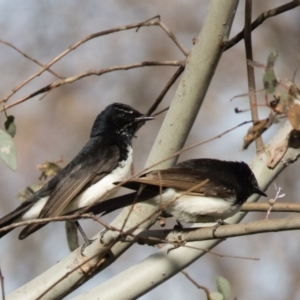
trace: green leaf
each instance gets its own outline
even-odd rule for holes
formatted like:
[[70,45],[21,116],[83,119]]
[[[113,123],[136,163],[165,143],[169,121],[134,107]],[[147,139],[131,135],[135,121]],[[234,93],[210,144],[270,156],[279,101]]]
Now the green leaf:
[[0,129],[0,157],[3,161],[11,170],[16,171],[17,167],[16,149],[12,137],[7,133]]
[[66,221],[65,224],[66,233],[67,237],[67,240],[70,251],[73,251],[79,247],[79,243],[78,236],[77,228],[74,222],[68,221]]
[[269,93],[273,94],[275,91],[279,83],[275,74],[274,69],[274,65],[278,56],[278,52],[273,52],[269,55],[268,59],[267,64],[263,78],[263,82],[264,88],[265,89],[267,93]]
[[14,116],[10,115],[6,117],[8,118],[7,119],[4,124],[5,126],[6,131],[12,136],[10,137],[14,137],[16,133],[16,126],[14,122]]
[[229,283],[224,277],[218,276],[216,280],[217,288],[218,292],[219,292],[223,295],[224,299],[225,300],[229,298],[231,293],[231,288]]
[[212,300],[225,300],[222,294],[221,294],[217,292],[212,292],[214,293],[210,293],[210,296]]

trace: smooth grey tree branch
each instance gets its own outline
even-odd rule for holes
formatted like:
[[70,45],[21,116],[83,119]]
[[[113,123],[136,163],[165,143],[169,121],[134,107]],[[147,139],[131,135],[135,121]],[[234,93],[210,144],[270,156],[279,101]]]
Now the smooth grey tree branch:
[[255,234],[273,232],[296,230],[300,230],[300,217],[289,217],[291,218],[268,219],[264,219],[256,221],[252,221],[247,223],[230,224],[217,227],[214,237],[213,232],[213,227],[185,228],[179,231],[174,231],[174,229],[140,230],[136,230],[132,235],[128,235],[124,240],[130,242],[134,241],[139,244],[153,246],[158,244],[167,243],[177,246],[182,246],[189,242],[220,239],[226,239],[239,236],[251,235]]
[[[290,203],[284,202],[280,203],[278,202],[274,204],[273,203],[271,212],[288,212],[299,213],[300,211],[300,203]],[[270,204],[266,202],[262,203],[251,203],[245,202],[247,203],[244,203],[241,209],[241,211],[253,212],[255,211],[266,212],[270,208]]]

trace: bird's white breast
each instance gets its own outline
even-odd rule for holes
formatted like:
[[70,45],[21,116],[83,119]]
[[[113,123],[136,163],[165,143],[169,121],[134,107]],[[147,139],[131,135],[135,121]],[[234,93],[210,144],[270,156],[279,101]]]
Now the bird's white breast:
[[162,205],[165,207],[164,209],[167,213],[172,215],[176,219],[184,223],[190,223],[213,222],[219,219],[225,219],[235,214],[239,209],[241,205],[233,205],[233,199],[226,199],[211,197],[207,197],[192,195],[182,195],[175,190],[170,188],[163,193],[162,197],[159,196],[155,197],[155,200],[158,205]]

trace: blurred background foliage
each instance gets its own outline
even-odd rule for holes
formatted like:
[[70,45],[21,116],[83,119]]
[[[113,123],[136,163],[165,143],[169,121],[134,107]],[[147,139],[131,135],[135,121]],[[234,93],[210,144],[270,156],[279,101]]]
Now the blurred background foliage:
[[[149,108],[177,67],[145,67],[138,69],[108,73],[99,77],[92,76],[54,90],[40,101],[38,96],[9,110],[15,117],[17,133],[14,139],[17,147],[18,163],[18,172],[11,172],[1,161],[0,166],[0,216],[6,214],[17,206],[16,194],[30,184],[37,182],[40,174],[36,167],[40,163],[59,160],[62,154],[66,162],[70,161],[88,140],[90,128],[97,114],[107,105],[113,102],[125,102],[144,112]],[[77,41],[92,33],[127,24],[143,21],[159,14],[166,25],[172,30],[188,50],[192,47],[192,39],[198,35],[210,1],[157,0],[147,1],[125,0],[100,1],[94,0],[13,1],[3,0],[0,4],[1,39],[9,42],[45,64]],[[228,240],[214,250],[221,254],[261,258],[257,261],[225,258],[209,254],[189,267],[186,271],[199,283],[214,291],[216,275],[220,275],[228,279],[232,288],[232,295],[244,300],[261,299],[300,299],[299,242],[299,231],[242,237]],[[185,59],[181,53],[159,27],[143,27],[137,33],[133,30],[116,33],[92,40],[74,50],[51,68],[64,77],[111,66],[151,60],[172,60]],[[230,100],[233,96],[247,92],[246,67],[244,45],[241,41],[223,55],[203,105],[186,144],[192,144],[214,136],[239,123],[250,119],[250,113],[235,114],[234,107],[248,108],[248,97]],[[56,223],[48,225],[22,242],[17,239],[19,229],[14,231],[0,240],[0,265],[5,278],[5,286],[7,294],[47,269],[68,254],[68,249],[63,224]],[[270,51],[279,50],[279,57],[275,67],[279,79],[292,78],[300,48],[300,7],[291,11],[267,20],[252,35],[254,56],[255,60],[265,64]],[[245,152],[240,151],[247,128],[242,127],[218,140],[184,153],[179,160],[197,157],[209,157],[250,162],[255,153],[254,144]],[[1,67],[0,98],[4,97],[17,85],[41,68],[0,42]],[[191,284],[183,275],[179,274],[140,299],[205,299],[204,293]],[[65,299],[70,298],[106,280],[154,252],[155,248],[137,245],[130,249],[114,264]],[[164,116],[161,115],[140,130],[134,144],[135,171],[142,169]],[[293,164],[275,181],[284,191],[287,195],[282,201],[299,201],[299,166]],[[50,73],[45,72],[20,90],[10,99],[9,103],[56,80]],[[283,4],[288,1],[253,1],[253,20],[264,11]],[[244,1],[241,0],[233,26],[231,36],[242,30],[244,19]],[[100,230],[98,224],[84,220],[83,226],[91,236]],[[166,107],[170,102],[176,88],[176,83],[165,98],[160,108]],[[256,68],[257,89],[262,89],[263,70]],[[264,219],[265,213],[250,213],[245,220]],[[262,137],[266,143],[280,125],[275,125]],[[266,118],[270,109],[261,107],[260,118]],[[3,112],[0,116],[0,128],[4,128],[5,117]],[[267,193],[273,198],[276,191],[271,187]],[[263,92],[257,96],[260,103],[264,103]],[[110,221],[116,213],[104,218]],[[271,218],[280,215],[272,213]],[[297,84],[300,76],[298,71]]]

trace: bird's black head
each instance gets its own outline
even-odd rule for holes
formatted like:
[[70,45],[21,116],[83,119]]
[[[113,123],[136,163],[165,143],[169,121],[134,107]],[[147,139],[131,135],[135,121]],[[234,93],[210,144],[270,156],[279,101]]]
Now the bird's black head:
[[137,130],[141,127],[141,123],[154,118],[142,114],[130,106],[125,104],[117,103],[113,103],[105,108],[97,117],[94,123],[93,127],[91,131],[91,137],[102,135],[104,133],[116,133],[127,136],[131,139],[134,135]]
[[237,201],[241,204],[245,202],[252,194],[258,194],[262,196],[267,196],[264,192],[260,190],[257,180],[254,174],[247,164],[243,162],[231,162],[230,161],[232,170],[235,172],[238,182],[241,188],[237,196]]

